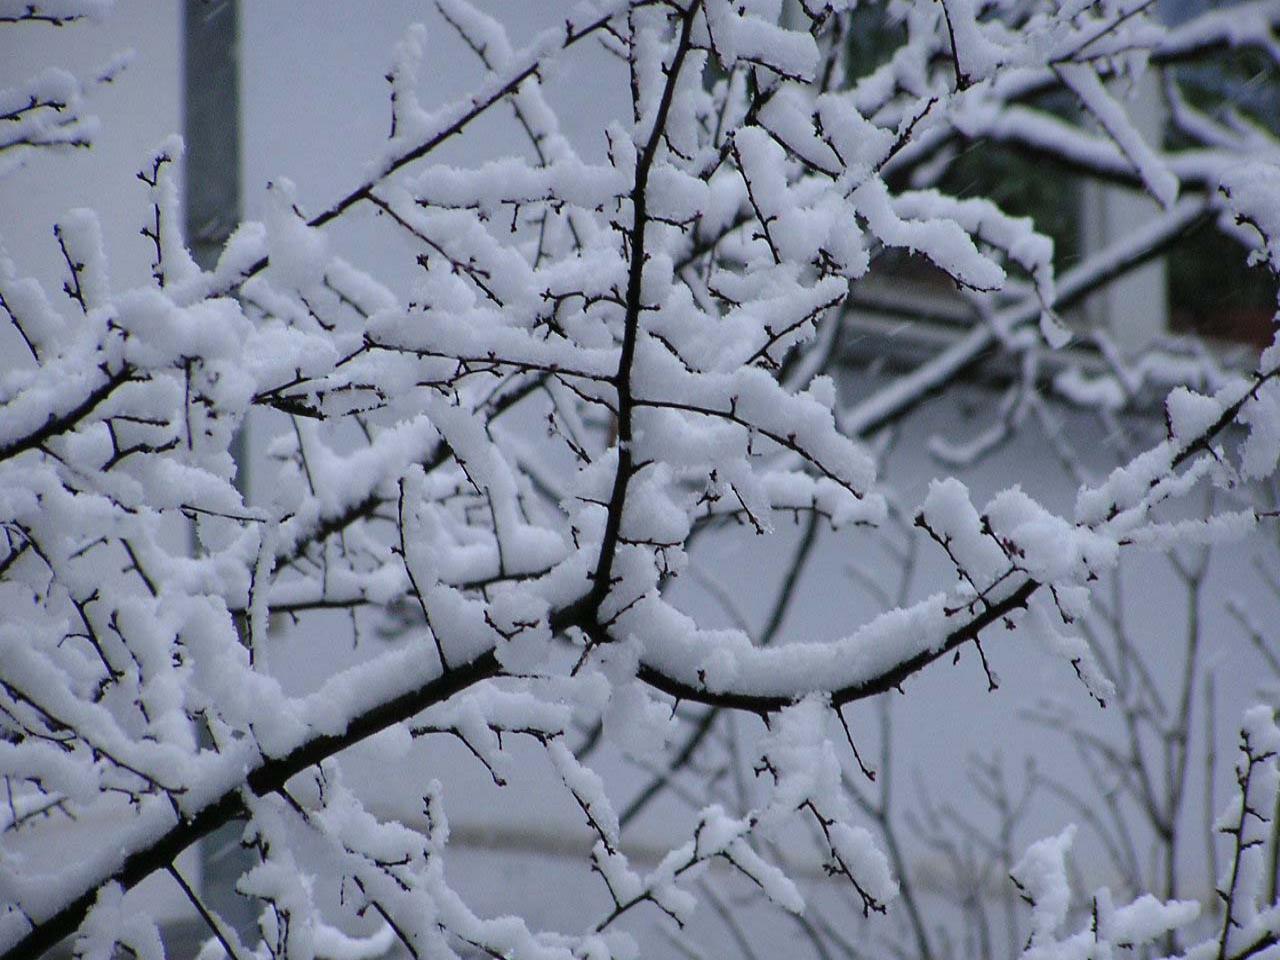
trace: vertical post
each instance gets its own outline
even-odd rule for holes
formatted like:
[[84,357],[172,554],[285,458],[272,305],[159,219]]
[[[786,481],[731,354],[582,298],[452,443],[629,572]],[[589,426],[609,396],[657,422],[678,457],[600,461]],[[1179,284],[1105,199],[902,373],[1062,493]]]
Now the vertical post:
[[[1167,267],[1163,258],[1158,258],[1130,272],[1090,298],[1087,309],[1092,323],[1108,331],[1124,355],[1134,356],[1168,331]],[[1160,206],[1142,191],[1088,181],[1085,186],[1083,201],[1083,238],[1086,253],[1101,248],[1132,231],[1134,227],[1154,219],[1160,212]],[[1145,75],[1132,93],[1131,118],[1148,143],[1159,146],[1162,142],[1167,111],[1155,72]]]
[[239,119],[238,16],[236,0],[186,0],[184,14],[184,136],[186,147],[186,236],[196,262],[204,269],[211,269],[241,214]]
[[[204,269],[211,269],[241,217],[239,109],[238,0],[185,0],[183,33],[184,50],[185,228],[185,235],[196,263]],[[201,841],[201,901],[242,936],[251,933],[257,920],[254,902],[234,892],[235,879],[251,864],[250,854],[239,846],[241,827],[234,822]],[[242,494],[247,493],[246,429],[242,427],[231,449],[237,466],[236,483]]]

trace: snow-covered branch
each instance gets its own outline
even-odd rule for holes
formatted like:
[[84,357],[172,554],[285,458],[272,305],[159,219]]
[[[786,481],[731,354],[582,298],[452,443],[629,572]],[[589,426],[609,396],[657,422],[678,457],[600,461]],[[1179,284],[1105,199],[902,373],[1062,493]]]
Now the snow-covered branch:
[[[1259,132],[1244,163],[1214,143],[1174,152],[1143,138],[1114,85],[1151,67],[1271,36],[1277,6],[1251,3],[1242,35],[1210,15],[1170,32],[1140,3],[893,3],[903,40],[881,65],[859,63],[847,41],[856,4],[804,4],[799,28],[770,0],[594,3],[522,47],[463,0],[441,0],[438,12],[486,71],[473,92],[433,111],[420,102],[428,31],[413,27],[393,55],[391,135],[356,184],[313,214],[290,180],[271,182],[264,222],[242,224],[211,272],[192,260],[179,229],[179,141],[162,144],[140,174],[153,275],[138,289],[113,290],[96,218],[73,210],[55,232],[67,275],[57,295],[0,261],[0,307],[26,349],[0,378],[0,768],[9,800],[6,829],[56,830],[60,818],[107,811],[121,819],[109,840],[67,865],[38,864],[0,850],[0,947],[6,960],[36,956],[75,933],[86,951],[155,953],[155,929],[121,907],[121,895],[155,873],[172,875],[228,953],[310,959],[365,917],[413,956],[605,957],[634,953],[623,927],[644,908],[684,924],[701,870],[725,862],[787,912],[805,905],[776,850],[790,831],[807,831],[822,865],[867,916],[892,908],[901,854],[880,852],[845,790],[843,748],[858,751],[841,707],[898,689],[931,664],[972,643],[995,689],[985,646],[1019,630],[1043,642],[1103,705],[1116,690],[1075,624],[1124,551],[1229,541],[1274,518],[1252,506],[1189,520],[1165,516],[1194,491],[1271,478],[1280,457],[1280,345],[1265,350],[1252,372],[1174,389],[1165,405],[1167,434],[1079,493],[1073,515],[1059,516],[1014,484],[978,508],[959,479],[938,479],[914,508],[879,476],[888,430],[992,350],[1022,371],[1016,410],[1044,410],[1038,357],[1071,340],[1066,312],[1215,214],[1280,274],[1280,182],[1273,139]],[[517,918],[479,918],[446,881],[448,783],[431,785],[418,828],[373,814],[339,758],[379,734],[411,752],[438,734],[459,742],[495,785],[506,786],[513,741],[545,754],[594,839],[583,866],[603,881],[609,905],[574,932],[537,932]],[[802,635],[785,623],[796,582],[787,581],[764,632],[707,627],[669,591],[707,530],[735,521],[768,543],[777,520],[808,517],[802,557],[825,527],[865,552],[871,526],[912,522],[946,571],[921,601],[886,593],[882,611],[833,640]],[[713,728],[709,712],[681,746],[669,745],[678,707],[691,703],[760,717],[765,728],[745,744],[764,796],[733,815],[708,799],[691,834],[642,877],[625,855],[608,785],[571,740],[582,723],[624,751],[688,763]],[[1165,211],[1056,276],[1053,244],[1031,219],[938,188],[939,156],[976,139],[1031,148],[1069,167],[1145,188]],[[957,289],[974,325],[912,371],[852,395],[838,363],[851,294],[897,254]],[[604,159],[588,161],[561,133],[542,80],[591,42],[613,56],[631,111],[602,130]],[[174,857],[234,820],[257,860],[237,888],[263,905],[254,948],[223,927],[173,867]],[[1067,956],[1064,835],[1034,847],[1015,874],[1035,904],[1029,957]],[[342,257],[332,224],[361,206],[414,251],[415,277],[373,276]],[[352,641],[341,666],[303,691],[275,660],[290,623],[313,617]],[[508,103],[532,153],[460,169],[437,162],[437,149]],[[1160,937],[1190,917],[1184,904],[1115,906],[1099,893],[1090,933],[1119,946]],[[81,136],[60,115],[75,98],[56,81],[12,101],[13,145]],[[236,488],[232,440],[252,413],[275,475],[253,496]],[[1274,934],[1248,906],[1233,873],[1220,955],[1236,957]],[[321,850],[338,878],[336,903],[306,878],[303,850]],[[72,4],[0,5],[18,19],[68,20]],[[1035,98],[1051,87],[1081,108],[1050,119]],[[1088,406],[1082,373],[1069,369],[1055,386]],[[1128,388],[1144,376],[1117,359],[1111,374]]]

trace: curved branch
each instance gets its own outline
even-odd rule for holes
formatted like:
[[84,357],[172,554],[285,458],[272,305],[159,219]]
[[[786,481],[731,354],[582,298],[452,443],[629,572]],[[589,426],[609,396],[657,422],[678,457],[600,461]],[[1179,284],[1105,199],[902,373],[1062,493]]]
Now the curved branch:
[[[389,176],[432,152],[438,147],[462,132],[470,123],[516,91],[529,78],[538,75],[543,66],[543,59],[536,55],[522,67],[516,70],[495,88],[472,96],[466,109],[452,121],[429,136],[385,161],[379,170],[326,209],[307,220],[307,226],[314,228],[323,226],[343,215],[349,209],[362,201],[372,199],[372,191]],[[559,49],[565,50],[607,26],[616,13],[609,12],[575,30],[570,21],[566,21],[565,33]],[[269,263],[269,257],[263,256],[235,278],[234,286],[263,271]]]

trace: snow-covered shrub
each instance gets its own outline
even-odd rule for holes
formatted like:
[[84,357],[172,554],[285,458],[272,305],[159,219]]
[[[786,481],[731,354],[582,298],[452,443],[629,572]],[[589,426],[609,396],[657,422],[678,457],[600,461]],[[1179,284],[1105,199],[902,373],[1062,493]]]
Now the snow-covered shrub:
[[[1280,346],[1265,351],[1252,371],[1170,396],[1167,437],[1079,494],[1073,514],[1061,517],[1015,486],[977,507],[959,480],[939,481],[909,513],[955,570],[925,600],[890,607],[834,642],[794,636],[769,644],[697,622],[665,594],[700,531],[734,520],[766,537],[779,517],[809,517],[858,537],[905,507],[877,483],[878,433],[993,348],[1014,361],[1019,384],[996,432],[1035,407],[1045,357],[1072,338],[1063,311],[1212,213],[1280,273],[1280,154],[1266,132],[1183,111],[1196,148],[1166,152],[1137,133],[1114,87],[1139,75],[1230,45],[1274,50],[1278,5],[1255,2],[1165,29],[1141,0],[897,0],[881,6],[903,41],[872,66],[848,55],[858,3],[703,0],[578,4],[559,26],[519,46],[462,0],[441,0],[440,13],[484,62],[486,80],[459,101],[428,111],[418,98],[429,34],[414,27],[394,54],[391,136],[350,191],[318,213],[287,179],[273,182],[266,222],[242,224],[211,272],[194,264],[176,227],[181,142],[167,142],[147,164],[154,283],[115,291],[93,213],[73,210],[57,229],[67,268],[64,301],[0,261],[0,302],[27,352],[0,380],[0,760],[10,827],[56,832],[62,817],[113,808],[119,828],[71,863],[46,864],[0,849],[0,942],[7,958],[35,956],[73,933],[84,956],[159,952],[154,927],[122,905],[122,895],[219,827],[238,820],[257,861],[237,887],[263,905],[259,930],[247,941],[209,915],[222,950],[303,959],[365,950],[343,932],[365,917],[414,956],[595,957],[636,954],[617,921],[644,904],[682,923],[696,905],[695,878],[713,860],[742,872],[786,912],[805,908],[775,849],[796,823],[812,831],[827,871],[847,884],[864,914],[888,910],[899,887],[843,786],[843,706],[887,693],[940,659],[1004,626],[1042,636],[1102,703],[1113,687],[1071,625],[1088,610],[1093,585],[1128,549],[1233,539],[1267,520],[1251,508],[1173,523],[1159,509],[1205,486],[1271,475],[1280,452]],[[377,734],[406,756],[420,737],[454,736],[502,783],[513,740],[544,750],[595,838],[586,866],[600,875],[611,906],[573,931],[537,931],[517,917],[478,917],[446,880],[448,783],[430,785],[417,827],[375,815],[336,758]],[[578,730],[583,722],[634,754],[670,758],[673,704],[702,704],[764,719],[752,762],[766,788],[741,815],[708,804],[691,835],[645,873],[622,852],[619,818]],[[1053,242],[988,199],[954,197],[929,186],[955,150],[984,137],[1059,158],[1100,177],[1143,186],[1165,209],[1150,223],[1055,277]],[[927,262],[973,306],[974,326],[909,373],[846,397],[833,379],[848,295],[894,250]],[[590,163],[560,132],[542,77],[590,43],[617,56],[633,109],[606,129],[607,160]],[[357,651],[315,688],[300,692],[272,665],[273,643],[293,616],[339,612]],[[410,285],[360,269],[331,251],[326,229],[354,209],[372,209],[414,245],[421,271]],[[1067,912],[1063,836],[1035,847],[1017,874],[1037,904],[1029,956],[1090,956],[1088,938],[1056,939]],[[432,154],[500,104],[514,110],[529,139],[514,156],[466,169],[437,164]],[[1154,938],[1188,919],[1185,906],[1140,900],[1124,908],[1098,898],[1093,940]],[[251,411],[258,411],[278,474],[248,503],[235,486],[232,440]],[[1094,380],[1068,364],[1052,386],[1078,402],[1108,404],[1140,375],[1122,367]],[[1219,955],[1273,941],[1278,924],[1266,905],[1229,916]],[[1251,713],[1248,769],[1271,782],[1269,721]],[[1036,106],[1046,90],[1069,90],[1084,114],[1072,123]],[[321,892],[305,864],[319,850],[338,876],[339,902]]]
[[[62,68],[50,67],[12,88],[0,90],[0,177],[24,162],[26,158],[43,151],[90,147],[97,129],[97,118],[85,113],[86,93],[94,86],[110,82],[127,63],[129,56],[121,56],[98,69],[91,85]],[[41,2],[26,0],[3,0],[0,4],[0,27],[41,24],[58,27],[84,20],[100,18],[110,9],[113,0],[48,0]]]

